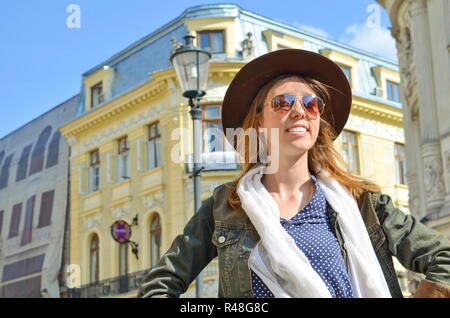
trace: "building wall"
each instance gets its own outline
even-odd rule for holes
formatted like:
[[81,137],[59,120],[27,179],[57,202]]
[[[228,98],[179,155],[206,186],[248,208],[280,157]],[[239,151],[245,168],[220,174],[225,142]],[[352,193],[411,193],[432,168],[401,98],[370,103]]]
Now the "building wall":
[[[58,130],[59,126],[66,123],[74,118],[77,95],[68,100],[4,137],[0,140],[0,161],[2,184],[0,188],[0,216],[0,297],[59,297],[59,285],[58,276],[61,270],[63,245],[67,206],[67,193],[69,169],[69,147],[65,138],[56,138],[60,134]],[[11,228],[14,224],[13,217],[13,207],[22,203],[17,230],[17,235],[10,236]],[[44,223],[44,211],[51,212],[51,217]],[[9,167],[6,163],[6,159],[1,160],[8,157],[12,158]],[[53,190],[53,196],[43,195]],[[38,156],[42,156],[41,164],[35,164],[40,162]],[[30,232],[26,230],[29,225]],[[29,233],[28,239],[25,232]],[[52,154],[56,155],[51,159]]]

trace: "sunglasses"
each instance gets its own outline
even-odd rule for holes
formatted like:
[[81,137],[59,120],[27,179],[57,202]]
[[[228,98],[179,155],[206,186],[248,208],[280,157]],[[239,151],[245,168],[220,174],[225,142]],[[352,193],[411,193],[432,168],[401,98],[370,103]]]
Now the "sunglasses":
[[283,95],[278,95],[272,98],[270,102],[271,109],[274,113],[285,114],[290,111],[294,104],[297,99],[299,99],[307,115],[314,117],[318,114],[322,114],[324,109],[325,105],[324,101],[319,97],[314,95],[307,95],[300,98],[287,94],[281,94]]

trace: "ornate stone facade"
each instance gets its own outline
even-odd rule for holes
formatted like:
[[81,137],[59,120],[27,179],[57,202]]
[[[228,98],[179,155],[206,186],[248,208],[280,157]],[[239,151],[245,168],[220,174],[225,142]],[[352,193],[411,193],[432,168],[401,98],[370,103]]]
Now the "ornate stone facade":
[[[387,10],[392,24],[391,33],[396,40],[401,72],[401,96],[403,105],[408,177],[408,183],[410,191],[410,212],[419,217],[433,226],[433,222],[450,214],[450,122],[448,118],[450,94],[450,50],[450,22],[450,3],[446,0],[434,0],[430,1],[418,0],[377,0]],[[448,225],[445,235],[450,236],[450,223]]]
[[[401,96],[403,106],[409,193],[409,205],[411,213],[450,238],[450,218],[446,217],[450,215],[450,121],[448,120],[450,93],[450,6],[449,0],[377,0],[388,11],[392,25],[391,33],[396,40],[401,72]],[[410,281],[409,289],[413,292],[424,275],[411,272],[407,274]]]

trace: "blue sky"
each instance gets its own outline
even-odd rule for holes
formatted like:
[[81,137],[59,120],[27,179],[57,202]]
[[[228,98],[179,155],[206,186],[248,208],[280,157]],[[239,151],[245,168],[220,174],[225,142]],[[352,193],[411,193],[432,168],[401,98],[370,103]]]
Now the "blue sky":
[[[21,0],[1,0],[0,8],[0,138],[6,135],[79,92],[81,85],[81,74],[112,56],[119,51],[177,17],[188,7],[204,4],[219,3],[234,3],[249,11],[301,28],[307,29],[333,39],[395,60],[395,44],[388,29],[391,25],[384,9],[374,0],[281,0],[277,1],[257,0],[234,1],[194,0],[174,0],[166,1],[144,0],[130,0],[126,1],[114,0],[41,0],[37,1]],[[65,23],[69,15],[67,9],[70,4],[78,4],[81,10],[81,27],[69,29]],[[380,13],[380,23],[374,25],[376,12]]]

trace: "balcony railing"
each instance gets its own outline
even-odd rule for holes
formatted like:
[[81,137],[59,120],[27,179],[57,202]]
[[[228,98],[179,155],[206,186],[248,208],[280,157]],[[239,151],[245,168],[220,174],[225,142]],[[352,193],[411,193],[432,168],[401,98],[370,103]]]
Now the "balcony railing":
[[117,296],[122,294],[126,294],[133,291],[137,291],[139,287],[141,282],[149,271],[150,270],[146,270],[137,272],[104,280],[94,283],[84,285],[79,288],[73,288],[67,290],[67,296],[70,298],[91,298],[112,297]]

